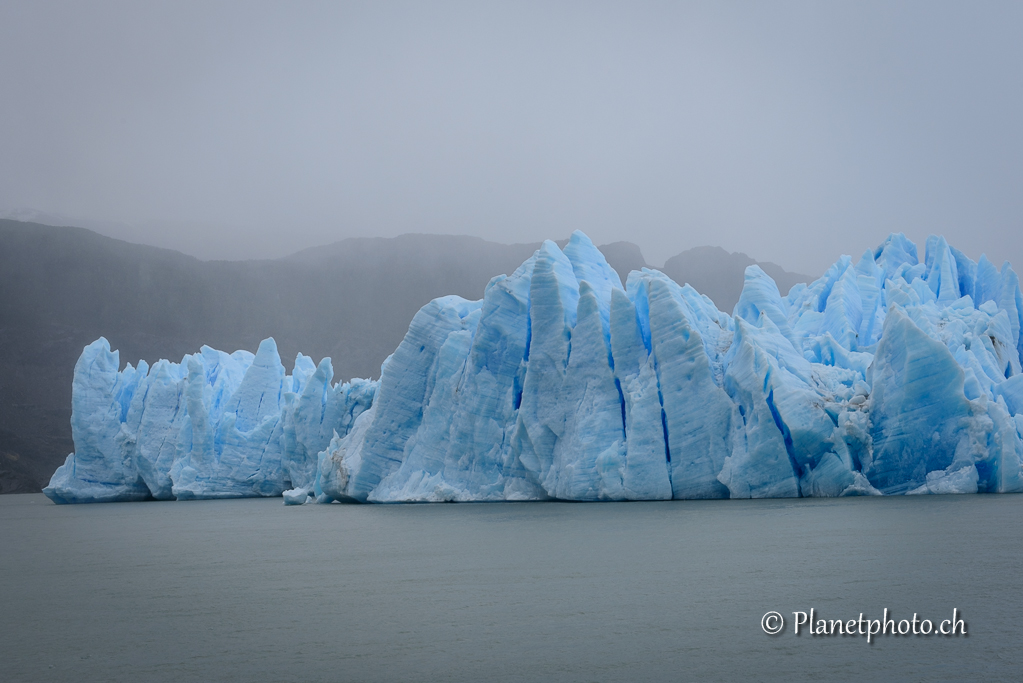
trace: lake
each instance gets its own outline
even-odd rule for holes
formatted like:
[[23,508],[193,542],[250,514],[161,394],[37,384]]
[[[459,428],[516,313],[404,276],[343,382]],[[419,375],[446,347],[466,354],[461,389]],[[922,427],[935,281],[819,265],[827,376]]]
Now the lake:
[[[280,499],[128,503],[56,506],[40,495],[0,495],[0,678],[6,681],[302,680],[317,681],[1018,680],[1023,667],[1023,495],[994,495],[780,500],[402,505],[316,505],[285,507]],[[865,636],[792,634],[793,612],[812,610],[826,620],[880,619],[885,608],[897,619],[950,620],[955,608],[966,624],[967,636]],[[760,621],[772,609],[787,620],[781,635],[766,635]]]

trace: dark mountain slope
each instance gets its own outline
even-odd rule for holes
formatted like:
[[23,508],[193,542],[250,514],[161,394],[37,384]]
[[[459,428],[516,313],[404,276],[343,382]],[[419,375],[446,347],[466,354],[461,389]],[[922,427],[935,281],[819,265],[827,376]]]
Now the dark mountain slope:
[[708,295],[722,311],[731,313],[740,296],[743,284],[745,267],[756,264],[775,280],[782,295],[786,295],[793,285],[800,282],[811,282],[813,278],[789,272],[770,262],[758,262],[743,253],[730,253],[719,247],[697,247],[683,252],[669,259],[661,270],[678,283],[691,285],[700,292]]

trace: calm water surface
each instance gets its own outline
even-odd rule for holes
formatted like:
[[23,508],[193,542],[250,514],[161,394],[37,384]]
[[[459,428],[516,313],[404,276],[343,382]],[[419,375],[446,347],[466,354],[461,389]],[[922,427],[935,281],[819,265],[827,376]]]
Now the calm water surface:
[[[160,681],[165,680],[292,681],[1019,680],[1023,667],[1023,496],[960,496],[869,499],[578,504],[552,503],[391,506],[328,505],[285,508],[279,499],[55,506],[39,494],[0,496],[0,679],[7,681]],[[967,622],[968,637],[885,637],[868,646],[865,637],[795,637],[791,631],[792,611],[810,611],[829,619],[878,618],[886,607],[901,618],[947,619],[957,607]],[[771,609],[786,615],[785,633],[771,637],[761,630],[761,616]]]

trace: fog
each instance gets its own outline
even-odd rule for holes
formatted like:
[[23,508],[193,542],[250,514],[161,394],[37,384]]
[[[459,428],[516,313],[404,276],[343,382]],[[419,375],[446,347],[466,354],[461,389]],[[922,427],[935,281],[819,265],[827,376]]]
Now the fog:
[[858,255],[896,230],[920,242],[935,231],[976,259],[982,253],[1023,266],[1023,130],[1022,3],[422,3],[48,3],[5,0],[0,6],[0,213],[30,217],[49,216],[135,242],[168,247],[207,259],[273,257],[352,236],[391,236],[411,232],[465,234],[508,243],[564,237],[578,227],[599,243],[633,240],[653,265],[690,246],[717,245],[808,274],[818,273],[843,252]]

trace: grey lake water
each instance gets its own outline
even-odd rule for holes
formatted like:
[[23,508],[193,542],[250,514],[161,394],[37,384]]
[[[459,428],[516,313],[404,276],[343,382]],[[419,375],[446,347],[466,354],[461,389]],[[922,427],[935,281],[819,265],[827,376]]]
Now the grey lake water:
[[[321,505],[287,508],[277,499],[55,506],[39,494],[0,496],[0,681],[334,681],[1019,680],[1023,673],[1023,495],[587,504],[549,503],[382,506]],[[792,634],[793,613],[812,609],[823,620],[880,619],[886,607],[897,619],[950,620],[955,608],[966,624],[967,636],[866,636]],[[784,632],[770,637],[761,627],[762,616],[773,609],[786,618]]]

